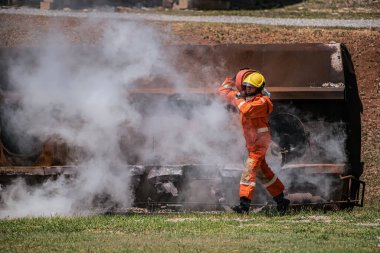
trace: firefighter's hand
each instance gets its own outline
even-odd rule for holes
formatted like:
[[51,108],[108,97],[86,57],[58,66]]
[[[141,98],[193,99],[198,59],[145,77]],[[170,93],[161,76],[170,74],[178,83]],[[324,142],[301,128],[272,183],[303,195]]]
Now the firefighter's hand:
[[246,97],[244,93],[242,93],[238,92],[238,94],[237,92],[235,98],[238,99],[245,99],[245,97]]
[[226,78],[222,84],[220,85],[223,86],[224,88],[231,89],[235,89],[235,83],[232,79],[231,77],[226,77]]

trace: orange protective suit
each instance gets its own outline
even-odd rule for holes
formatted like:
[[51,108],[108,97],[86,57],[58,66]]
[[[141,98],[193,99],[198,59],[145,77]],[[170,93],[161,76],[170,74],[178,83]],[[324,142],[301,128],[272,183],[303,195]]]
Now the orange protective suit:
[[261,181],[272,196],[277,196],[283,192],[284,186],[265,161],[265,156],[270,143],[270,136],[268,118],[273,109],[273,104],[269,97],[259,94],[253,97],[241,98],[235,98],[238,91],[235,85],[235,81],[228,76],[218,90],[219,95],[226,99],[228,103],[237,107],[240,113],[240,118],[247,149],[249,154],[242,175],[240,183],[240,196],[252,200],[257,178]]

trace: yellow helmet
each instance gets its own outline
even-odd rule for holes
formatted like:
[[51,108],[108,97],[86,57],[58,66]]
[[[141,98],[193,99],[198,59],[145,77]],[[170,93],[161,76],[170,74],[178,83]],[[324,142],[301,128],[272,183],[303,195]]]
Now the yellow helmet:
[[261,88],[265,85],[265,80],[264,76],[260,73],[259,72],[255,72],[250,74],[243,80],[243,85],[254,86],[252,87]]

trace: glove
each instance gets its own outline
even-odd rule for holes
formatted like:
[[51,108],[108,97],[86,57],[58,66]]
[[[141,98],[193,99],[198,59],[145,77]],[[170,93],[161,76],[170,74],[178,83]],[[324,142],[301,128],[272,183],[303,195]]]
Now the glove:
[[235,99],[245,99],[245,94],[239,93],[240,92],[236,93]]
[[222,84],[220,85],[223,87],[229,89],[234,90],[236,89],[235,84],[235,83],[232,79],[231,77],[226,77],[226,78]]
[[268,92],[265,88],[262,90],[262,95],[267,96],[270,98],[271,94],[272,93]]

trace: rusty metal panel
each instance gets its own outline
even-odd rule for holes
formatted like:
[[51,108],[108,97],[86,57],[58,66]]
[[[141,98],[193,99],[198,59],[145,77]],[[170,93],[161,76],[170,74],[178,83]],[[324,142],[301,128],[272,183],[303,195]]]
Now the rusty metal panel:
[[273,91],[273,99],[344,99],[345,84],[340,44],[254,44],[248,45],[226,44],[216,46],[202,45],[168,46],[169,58],[173,63],[177,72],[187,81],[186,86],[182,87],[171,80],[167,80],[164,76],[152,76],[147,80],[140,80],[138,85],[131,91],[135,93],[152,93],[167,94],[187,92],[212,94],[216,92],[216,85],[223,81],[224,77],[233,75],[242,68],[247,67],[255,69],[263,73],[266,78],[268,90]]
[[[266,78],[267,87],[272,93],[274,99],[344,99],[345,82],[340,43],[326,44],[317,44],[227,44],[214,46],[210,45],[187,45],[167,46],[163,50],[167,53],[166,57],[172,63],[174,70],[183,77],[184,83],[179,84],[160,73],[152,73],[152,76],[136,81],[136,86],[131,88],[131,93],[145,93],[168,94],[180,93],[215,94],[217,85],[221,83],[226,76],[233,76],[242,68],[247,67],[255,69],[263,73]],[[0,58],[5,59],[11,57],[15,57],[22,52],[27,52],[29,49],[17,50],[6,49],[0,51]],[[4,87],[7,82],[6,72],[7,66],[3,66],[0,71],[5,74],[0,76],[0,84]],[[0,67],[4,62],[0,60]]]
[[44,168],[42,167],[21,166],[2,166],[4,167],[0,167],[0,175],[8,175],[6,176],[13,175],[19,175],[17,176],[24,175],[37,175],[41,176],[45,175]]
[[301,173],[310,174],[317,174],[315,173],[321,174],[319,173],[326,174],[344,174],[346,170],[344,164],[288,164],[283,166],[281,169],[284,170],[292,170],[297,172],[298,173],[303,172]]
[[[216,46],[204,45],[167,46],[166,55],[180,76],[182,83],[170,79],[163,74],[155,72],[150,76],[136,82],[136,86],[127,90],[133,99],[143,95],[148,95],[150,99],[159,99],[180,93],[192,94],[195,96],[184,96],[192,103],[197,104],[202,99],[210,99],[211,95],[215,95],[218,86],[227,75],[233,76],[240,68],[249,67],[262,72],[266,76],[268,89],[272,94],[274,101],[275,109],[272,115],[286,114],[289,107],[298,113],[297,120],[303,124],[311,120],[323,119],[328,123],[343,122],[342,131],[346,131],[347,137],[345,151],[348,157],[347,161],[341,161],[319,160],[310,160],[305,156],[295,164],[284,164],[283,172],[313,174],[313,177],[322,175],[322,179],[333,177],[333,183],[342,184],[339,175],[353,175],[359,178],[362,172],[362,166],[360,158],[360,112],[362,108],[358,94],[356,79],[351,60],[343,45],[337,44],[292,44],[246,45],[229,44]],[[151,188],[148,193],[166,192],[173,195],[177,194],[174,183],[178,183],[174,179],[189,177],[198,180],[215,180],[214,176],[195,175],[194,171],[201,170],[195,166],[184,166],[190,169],[170,165],[162,167],[157,165],[148,167],[134,166],[130,168],[134,177],[142,178],[151,181]],[[0,167],[0,178],[11,177],[16,175],[46,177],[60,174],[71,175],[79,168],[67,166],[49,166],[25,167]],[[1,60],[14,54],[10,52],[0,51],[0,66],[5,66],[0,71],[0,84],[3,88],[7,86],[7,65]],[[219,173],[230,187],[230,180],[238,179],[240,171],[232,168],[226,168]],[[5,88],[0,97],[0,103],[17,103],[18,97]],[[359,187],[355,186],[347,191],[352,195],[351,199],[356,199]],[[277,130],[272,117],[271,129],[273,133]],[[296,132],[294,126],[288,121],[291,132]],[[93,49],[88,49],[87,53],[98,53]],[[280,121],[280,126],[284,129],[284,121]],[[309,128],[316,132],[321,129]],[[301,135],[307,137],[306,130]]]
[[68,166],[47,166],[49,167],[41,166],[1,166],[0,169],[0,176],[7,176],[16,175],[20,176],[25,175],[46,176],[56,175],[60,174],[71,175],[75,174],[78,169],[78,167]]
[[335,88],[313,87],[268,87],[268,91],[272,93],[271,99],[275,100],[280,99],[327,99],[344,100],[344,87]]

